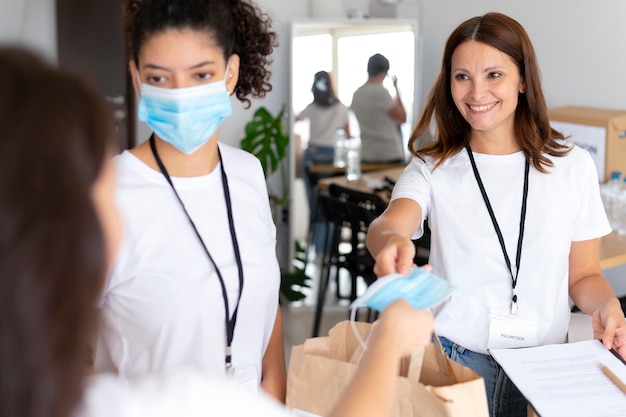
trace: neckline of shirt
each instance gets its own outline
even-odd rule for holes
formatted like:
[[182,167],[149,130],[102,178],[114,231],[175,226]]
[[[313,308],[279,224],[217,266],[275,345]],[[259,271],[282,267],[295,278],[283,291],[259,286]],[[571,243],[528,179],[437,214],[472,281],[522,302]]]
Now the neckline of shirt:
[[[152,183],[162,186],[170,187],[162,173],[153,169],[128,150],[126,150],[118,157],[127,161],[129,167]],[[217,182],[221,181],[220,168],[221,160],[212,172],[208,174],[194,177],[171,177],[172,181],[177,189],[193,189],[202,188],[214,185]]]

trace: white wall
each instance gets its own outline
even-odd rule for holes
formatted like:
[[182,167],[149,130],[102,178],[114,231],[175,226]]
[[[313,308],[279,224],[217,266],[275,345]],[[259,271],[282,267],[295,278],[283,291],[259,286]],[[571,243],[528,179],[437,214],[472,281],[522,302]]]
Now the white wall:
[[55,0],[0,0],[0,44],[14,44],[24,46],[34,50],[53,62],[57,61]]
[[[625,28],[626,0],[537,0],[515,1],[489,0],[419,0],[421,16],[414,16],[419,20],[423,38],[422,102],[437,75],[444,43],[450,32],[464,19],[490,11],[498,11],[508,14],[520,22],[527,30],[536,49],[542,71],[545,91],[549,107],[572,104],[619,109],[626,109],[626,34]],[[54,0],[0,0],[0,43],[22,43],[39,50],[51,59],[56,60],[56,29]],[[274,29],[278,32],[280,45],[275,51],[272,82],[274,89],[261,103],[276,113],[289,100],[289,21],[308,17],[308,0],[258,0],[258,4],[274,18]],[[221,135],[223,141],[237,145],[243,134],[243,127],[261,101],[254,101],[252,109],[246,110],[236,104],[233,115],[223,125]],[[367,11],[369,0],[344,0],[347,8],[359,7]]]
[[250,109],[244,109],[237,101],[233,101],[233,115],[225,120],[220,130],[220,140],[238,147],[239,142],[243,137],[245,124],[250,120],[256,107],[262,104],[275,114],[279,112],[283,104],[288,104],[289,96],[289,52],[290,22],[295,19],[300,19],[308,17],[308,4],[306,0],[256,0],[258,5],[272,17],[274,30],[278,33],[279,46],[275,50],[273,58],[272,75],[271,82],[274,89],[263,100],[254,100]]
[[[537,0],[515,1],[489,0],[418,0],[420,7],[420,16],[415,16],[419,20],[423,38],[422,102],[437,75],[441,61],[441,56],[446,39],[452,30],[465,19],[491,11],[498,11],[509,15],[517,20],[524,26],[535,46],[542,72],[546,97],[550,107],[566,105],[582,105],[626,110],[626,34],[625,28],[626,0]],[[265,0],[260,3],[270,10],[278,21],[280,27],[284,27],[285,20],[291,18],[306,17],[308,10],[308,0]],[[269,96],[265,104],[272,108],[288,100],[288,73],[283,73],[288,64],[280,60],[289,58],[283,50],[276,57],[276,75],[273,81],[276,91]],[[347,7],[356,5],[367,8],[368,1],[362,0],[345,0]],[[288,49],[288,38],[281,36],[282,49]],[[288,35],[287,31],[281,31],[281,35]]]
[[421,0],[421,20],[424,38],[424,86],[431,86],[437,74],[445,41],[451,31],[465,19],[491,11],[498,11],[509,15],[519,21],[527,30],[536,50],[542,71],[546,98],[550,107],[566,105],[584,105],[620,109],[626,109],[626,34],[625,28],[626,2],[622,0],[536,0],[514,1],[488,0]]

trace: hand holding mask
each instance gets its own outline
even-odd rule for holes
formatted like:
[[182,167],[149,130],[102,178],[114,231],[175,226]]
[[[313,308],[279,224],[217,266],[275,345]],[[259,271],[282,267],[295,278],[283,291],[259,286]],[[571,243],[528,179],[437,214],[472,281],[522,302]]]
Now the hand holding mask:
[[380,278],[369,287],[366,292],[351,303],[350,308],[354,309],[359,307],[366,306],[377,311],[381,312],[391,303],[400,298],[404,299],[414,308],[423,310],[428,309],[439,303],[448,297],[454,291],[455,287],[445,280],[422,267],[416,267],[408,275],[394,274],[388,275]]

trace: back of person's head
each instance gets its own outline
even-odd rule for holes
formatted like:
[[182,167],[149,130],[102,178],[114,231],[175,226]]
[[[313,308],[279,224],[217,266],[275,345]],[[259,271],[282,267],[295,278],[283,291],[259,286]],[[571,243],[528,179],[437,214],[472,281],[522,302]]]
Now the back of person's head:
[[314,97],[314,102],[320,106],[327,107],[337,102],[338,100],[335,94],[331,79],[329,73],[325,71],[318,71],[314,76],[314,80],[312,88],[312,92]]
[[437,124],[437,140],[429,149],[428,153],[435,149],[445,158],[455,153],[469,143],[471,128],[455,105],[451,93],[452,55],[463,42],[474,41],[488,45],[508,55],[517,67],[525,87],[524,92],[519,94],[515,117],[515,130],[517,139],[528,158],[532,161],[536,168],[542,170],[541,165],[551,165],[550,161],[540,155],[542,150],[555,155],[562,154],[562,147],[551,140],[562,139],[562,135],[551,128],[547,114],[547,108],[541,84],[541,75],[535,52],[527,32],[517,21],[501,13],[489,13],[471,18],[460,24],[450,35],[445,45],[440,73],[428,97],[422,117],[409,141],[409,150],[416,155],[413,144],[427,129],[434,114]]
[[367,70],[369,77],[374,77],[382,74],[386,74],[390,68],[388,58],[378,53],[370,57],[368,61]]
[[144,43],[153,36],[171,29],[180,30],[189,29],[206,33],[223,52],[226,61],[233,53],[240,57],[238,82],[234,92],[240,101],[249,104],[248,96],[263,97],[273,88],[269,82],[270,74],[271,55],[276,44],[276,34],[271,29],[271,18],[248,0],[124,0],[124,30],[128,49],[133,60],[138,64],[141,49]]
[[90,189],[105,161],[113,153],[114,135],[111,109],[87,83],[54,69],[29,52],[13,48],[0,48],[0,222],[0,415],[22,417],[54,417],[69,416],[80,397],[82,381],[88,359],[87,349],[96,320],[95,302],[102,285],[106,266],[103,232],[90,196]]

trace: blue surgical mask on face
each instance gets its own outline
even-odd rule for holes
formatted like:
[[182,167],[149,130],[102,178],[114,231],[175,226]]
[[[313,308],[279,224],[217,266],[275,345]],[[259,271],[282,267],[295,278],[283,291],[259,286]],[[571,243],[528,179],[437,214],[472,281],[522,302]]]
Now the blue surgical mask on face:
[[169,143],[185,154],[191,154],[208,142],[217,130],[224,119],[232,113],[231,101],[224,80],[196,86],[183,88],[171,89],[142,84],[138,114],[139,120],[148,124],[158,137]]

